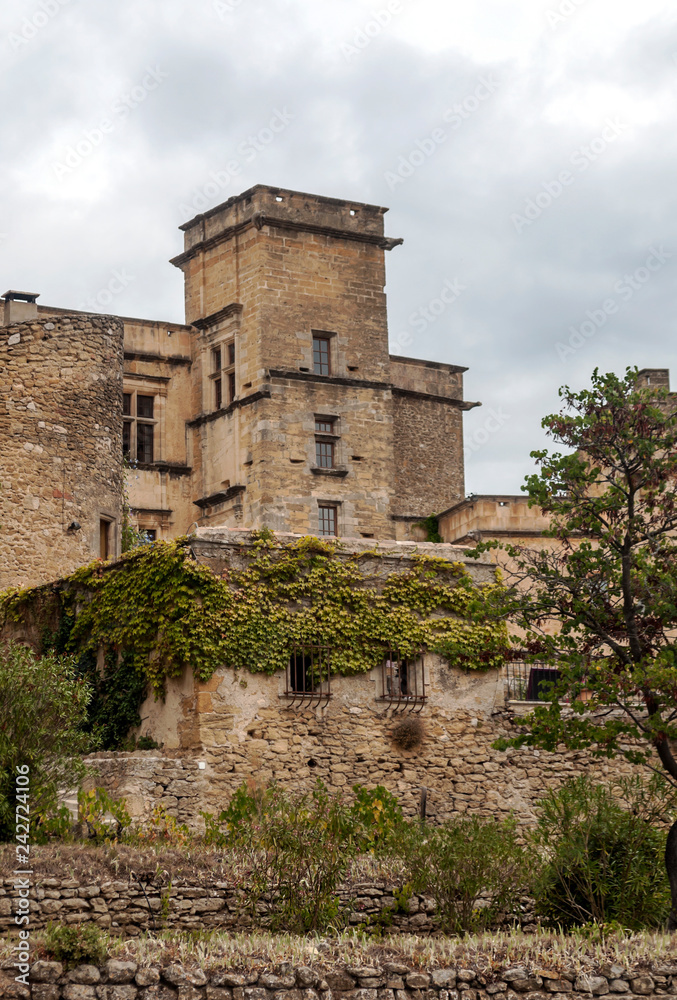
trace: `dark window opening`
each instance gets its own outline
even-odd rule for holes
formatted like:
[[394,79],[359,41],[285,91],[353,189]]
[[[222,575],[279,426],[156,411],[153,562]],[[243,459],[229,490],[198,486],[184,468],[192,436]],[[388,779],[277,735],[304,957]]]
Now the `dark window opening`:
[[131,394],[127,393],[123,393],[123,415],[131,416]]
[[148,464],[153,462],[154,428],[152,424],[137,423],[137,452],[136,457],[139,462]]
[[319,532],[320,536],[337,536],[337,507],[334,505],[319,505]]
[[222,364],[221,363],[221,348],[213,348],[212,351],[212,369],[213,373],[217,373],[221,371]]
[[157,538],[157,529],[144,529],[144,533],[146,536],[149,542],[154,542]]
[[110,543],[110,534],[111,522],[100,518],[100,555],[101,559],[106,560],[110,557],[111,552]]
[[231,372],[228,376],[228,384],[229,402],[231,403],[234,401],[236,393],[236,387],[235,374]]
[[222,399],[222,382],[220,378],[214,380],[215,400],[215,409],[218,410],[222,407],[223,400]]
[[329,469],[334,468],[334,442],[316,441],[316,465],[320,468],[325,468]]
[[294,647],[289,659],[286,671],[285,696],[291,699],[290,707],[296,705],[308,705],[316,707],[331,697],[331,675],[330,652],[328,647],[309,645]]
[[235,364],[235,343],[229,343],[227,347],[228,353],[228,364],[232,366]]
[[153,418],[154,414],[154,396],[137,395],[137,416],[144,418]]
[[310,694],[315,690],[316,682],[313,667],[313,654],[299,651],[295,651],[290,658],[289,667],[289,688],[291,692],[298,693]]
[[551,685],[557,683],[559,679],[559,670],[547,664],[541,663],[530,664],[523,661],[512,661],[506,664],[506,675],[508,699],[516,701],[550,701]]
[[131,436],[132,424],[128,421],[123,422],[123,457],[130,461],[131,458]]
[[382,666],[382,698],[388,701],[393,705],[399,705],[403,706],[421,704],[426,700],[425,689],[423,656],[411,657],[401,657],[394,651],[390,651]]
[[325,337],[313,336],[313,361],[315,374],[326,375],[331,375],[330,342],[330,338]]

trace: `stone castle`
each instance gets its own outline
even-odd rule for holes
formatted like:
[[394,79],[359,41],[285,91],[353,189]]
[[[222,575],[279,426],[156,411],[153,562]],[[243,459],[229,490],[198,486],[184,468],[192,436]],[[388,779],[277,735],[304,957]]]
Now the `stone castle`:
[[37,304],[37,293],[6,292],[0,363],[6,398],[0,431],[3,441],[1,511],[3,529],[0,586],[31,585],[60,577],[93,558],[119,555],[121,543],[123,456],[133,468],[125,477],[134,523],[152,538],[173,538],[198,527],[260,528],[304,534],[405,540],[418,538],[414,525],[426,516],[452,507],[464,499],[462,414],[476,404],[463,401],[463,367],[389,355],[385,286],[385,253],[403,241],[384,236],[384,208],[259,185],[182,225],[186,247],[172,262],[184,272],[186,324],[89,314]]

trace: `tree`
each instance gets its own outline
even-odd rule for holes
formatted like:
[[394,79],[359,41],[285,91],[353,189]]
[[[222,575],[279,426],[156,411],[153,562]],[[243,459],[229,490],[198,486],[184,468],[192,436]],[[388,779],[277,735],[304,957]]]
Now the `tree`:
[[92,737],[83,732],[91,690],[86,681],[78,676],[73,659],[49,654],[38,658],[28,647],[11,642],[0,645],[0,841],[13,839],[15,830],[16,783],[17,769],[28,766],[29,788],[28,797],[32,824],[56,807],[59,792],[76,786],[86,769],[80,757],[94,747]]
[[[595,757],[621,757],[661,773],[677,787],[677,760],[673,746],[677,730],[677,415],[666,390],[639,387],[637,369],[627,369],[625,376],[592,374],[592,388],[576,393],[566,386],[560,390],[564,411],[544,418],[541,424],[555,442],[570,450],[565,453],[531,452],[541,470],[525,480],[530,502],[551,517],[551,528],[543,534],[554,540],[536,549],[490,542],[478,544],[475,553],[501,547],[508,554],[506,588],[497,611],[525,630],[525,654],[558,667],[558,681],[551,686],[549,701],[523,720],[529,731],[503,745],[532,746],[554,751],[561,745],[574,749],[588,748]],[[677,928],[677,823],[669,834],[666,861],[672,892],[671,930]]]

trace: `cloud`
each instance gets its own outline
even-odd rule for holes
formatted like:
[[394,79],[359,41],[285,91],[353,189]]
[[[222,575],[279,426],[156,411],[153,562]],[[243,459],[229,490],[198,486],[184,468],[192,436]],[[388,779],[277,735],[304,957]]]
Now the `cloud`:
[[[387,256],[390,333],[413,332],[409,354],[468,366],[466,395],[486,404],[466,416],[468,438],[483,428],[490,410],[511,414],[468,458],[467,486],[477,492],[516,492],[530,465],[528,452],[543,443],[540,417],[558,406],[557,386],[585,384],[594,366],[621,371],[628,365],[671,367],[677,385],[674,273],[666,265],[573,356],[558,358],[555,346],[608,297],[620,275],[637,269],[655,244],[677,251],[677,208],[673,195],[677,150],[673,113],[677,76],[677,19],[660,0],[587,0],[554,29],[546,16],[559,0],[490,0],[479,6],[408,0],[354,60],[341,49],[387,4],[353,0],[331,5],[302,0],[244,0],[218,11],[211,0],[117,0],[4,0],[0,24],[4,97],[0,182],[4,193],[0,255],[6,287],[38,288],[44,302],[73,307],[101,293],[116,270],[135,275],[114,300],[120,313],[183,320],[182,275],[166,261],[180,250],[182,213],[235,158],[241,170],[215,194],[213,204],[258,182],[390,205],[387,231],[406,242]],[[70,174],[57,178],[53,165],[143,80],[150,66],[168,74]],[[294,120],[250,161],[237,151],[285,107]],[[414,328],[410,318],[436,298],[447,281],[461,281],[465,290],[435,320]],[[441,129],[446,135],[401,184],[388,183],[387,175]],[[46,5],[59,7],[24,45],[10,42]],[[489,73],[499,84],[475,109],[472,96]],[[511,216],[524,213],[531,200],[541,213],[518,233]],[[609,118],[625,124],[614,140],[598,148]],[[574,178],[546,203],[563,170]],[[453,107],[471,111],[455,124]]]

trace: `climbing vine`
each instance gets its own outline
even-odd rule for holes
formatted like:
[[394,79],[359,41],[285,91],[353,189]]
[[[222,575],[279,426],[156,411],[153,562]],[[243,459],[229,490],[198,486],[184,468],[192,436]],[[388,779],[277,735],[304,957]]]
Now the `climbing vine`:
[[411,566],[403,571],[383,573],[382,551],[342,554],[339,543],[311,537],[280,544],[269,531],[257,532],[240,570],[232,566],[220,576],[194,559],[188,538],[156,543],[132,550],[116,563],[97,562],[82,568],[55,587],[0,594],[0,611],[8,621],[35,620],[33,605],[59,601],[59,617],[70,616],[66,651],[81,654],[105,650],[107,675],[115,677],[114,655],[123,659],[125,672],[133,671],[161,694],[167,678],[180,676],[188,664],[202,682],[222,666],[270,674],[285,667],[293,644],[324,644],[332,649],[332,670],[343,675],[363,673],[380,663],[388,644],[406,657],[424,649],[443,655],[452,665],[475,670],[500,666],[507,641],[505,627],[488,619],[488,606],[499,585],[475,586],[463,564],[425,556],[415,557]]

